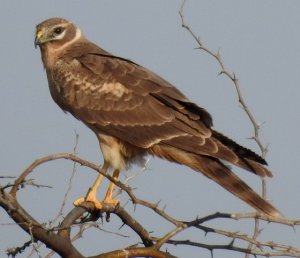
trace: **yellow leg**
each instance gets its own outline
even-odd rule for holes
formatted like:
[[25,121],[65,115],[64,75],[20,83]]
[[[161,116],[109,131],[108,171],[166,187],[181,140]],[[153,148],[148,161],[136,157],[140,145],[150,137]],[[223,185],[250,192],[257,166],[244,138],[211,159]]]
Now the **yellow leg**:
[[[102,205],[99,201],[96,196],[97,195],[97,191],[100,185],[103,178],[103,175],[99,174],[94,183],[89,189],[85,197],[80,198],[74,201],[73,203],[75,206],[79,206],[84,202],[90,202],[94,203],[95,206],[99,211],[102,207]],[[109,166],[105,162],[101,169],[102,171],[106,173]]]
[[[111,182],[110,182],[106,195],[103,201],[103,203],[117,205],[119,204],[119,200],[115,199],[113,199],[112,194],[113,196],[113,191],[115,187],[115,184]],[[119,170],[115,170],[113,173],[113,177],[114,179],[118,179],[120,172]]]

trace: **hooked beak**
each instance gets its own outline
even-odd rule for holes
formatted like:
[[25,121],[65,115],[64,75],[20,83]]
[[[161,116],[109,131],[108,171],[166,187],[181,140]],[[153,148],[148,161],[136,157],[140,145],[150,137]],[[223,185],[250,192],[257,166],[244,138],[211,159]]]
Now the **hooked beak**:
[[46,42],[43,31],[38,31],[36,34],[35,40],[34,43],[35,48],[37,48],[37,46],[43,44],[45,42]]

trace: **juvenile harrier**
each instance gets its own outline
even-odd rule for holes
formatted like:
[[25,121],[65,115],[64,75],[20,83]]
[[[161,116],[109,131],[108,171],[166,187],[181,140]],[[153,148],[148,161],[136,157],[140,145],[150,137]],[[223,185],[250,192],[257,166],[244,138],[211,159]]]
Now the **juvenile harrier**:
[[[272,216],[279,216],[279,212],[270,204],[262,198],[232,172],[228,166],[224,165],[223,161],[229,162],[262,177],[272,177],[271,172],[267,170],[265,160],[250,150],[241,146],[212,128],[212,118],[206,110],[193,103],[188,99],[175,87],[154,73],[131,61],[111,54],[86,39],[78,28],[72,23],[62,18],[51,18],[39,24],[36,29],[35,45],[40,47],[42,59],[47,75],[51,95],[54,100],[64,112],[69,112],[92,130],[97,136],[104,159],[103,170],[113,169],[113,177],[118,178],[120,170],[124,169],[131,163],[137,162],[149,154],[174,162],[185,165],[205,175],[259,211]],[[93,201],[97,208],[101,210],[102,204],[96,199],[96,192],[102,178],[100,174],[85,198],[78,199],[75,204],[79,204],[83,201]],[[117,204],[118,200],[112,198],[113,185],[111,182],[103,203]]]

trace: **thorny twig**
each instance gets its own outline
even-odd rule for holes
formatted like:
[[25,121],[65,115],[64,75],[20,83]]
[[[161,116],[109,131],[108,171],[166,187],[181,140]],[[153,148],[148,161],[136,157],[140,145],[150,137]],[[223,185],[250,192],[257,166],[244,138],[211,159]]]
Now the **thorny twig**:
[[[220,66],[221,70],[219,74],[223,74],[227,76],[233,83],[238,97],[238,100],[250,121],[253,127],[254,134],[251,138],[256,142],[261,151],[262,156],[264,159],[268,151],[267,146],[265,146],[262,142],[260,138],[260,124],[256,120],[250,109],[246,103],[244,99],[243,95],[241,91],[239,80],[234,73],[230,72],[225,66],[223,61],[221,57],[220,50],[216,53],[204,45],[200,39],[193,31],[190,27],[185,21],[183,13],[184,5],[185,7],[186,0],[183,0],[181,6],[179,13],[181,19],[181,23],[182,27],[188,31],[198,44],[197,49],[203,50],[211,56],[216,59]],[[253,239],[257,239],[260,233],[259,219],[255,219],[255,223],[253,235]],[[266,179],[261,177],[262,191],[262,197],[266,200]],[[249,244],[248,248],[250,249],[252,248],[252,244]],[[250,256],[246,255],[246,258]]]
[[[159,250],[165,243],[178,245],[180,244],[193,245],[211,250],[220,249],[224,249],[247,253],[255,255],[259,255],[278,256],[279,254],[289,256],[293,256],[300,255],[299,250],[290,246],[272,242],[265,242],[259,241],[250,237],[245,234],[232,232],[203,225],[205,223],[218,218],[238,220],[243,219],[258,219],[292,226],[299,225],[300,221],[286,220],[282,218],[273,218],[263,215],[259,215],[255,213],[238,214],[216,213],[202,218],[198,218],[192,221],[181,221],[172,217],[163,210],[159,208],[158,204],[148,202],[140,199],[135,196],[131,188],[119,181],[114,179],[109,175],[98,170],[99,166],[82,159],[72,154],[63,153],[61,154],[51,155],[37,160],[27,169],[23,173],[16,181],[16,183],[23,182],[30,173],[38,166],[49,161],[59,159],[67,159],[90,168],[99,173],[101,173],[111,181],[115,183],[129,195],[134,203],[144,206],[151,209],[167,221],[171,222],[175,227],[160,238],[152,236],[147,233],[140,236],[145,240],[142,241],[154,241],[153,249]],[[190,228],[193,227],[208,233],[213,233],[217,235],[221,235],[233,239],[239,239],[249,244],[254,244],[260,248],[258,249],[248,248],[246,249],[233,244],[219,245],[210,245],[183,240],[176,240],[172,239],[180,232],[187,228]],[[126,211],[120,207],[115,210],[111,210],[108,212],[119,214],[120,218],[126,214],[127,219],[126,224],[133,229],[137,226],[136,231],[138,233],[144,231]],[[268,248],[272,250],[264,250],[261,248]],[[55,228],[55,231],[60,230],[59,228]],[[125,222],[125,216],[123,220]]]
[[[97,170],[99,166],[76,157],[76,147],[73,154],[69,154],[65,153],[47,156],[37,160],[23,172],[21,176],[14,183],[6,188],[12,187],[9,198],[16,200],[18,187],[26,182],[26,177],[38,166],[46,162],[58,159],[66,159],[74,161],[73,174],[77,163],[90,168],[102,174],[109,180],[113,182],[122,190],[127,193],[133,203],[141,205],[151,209],[167,221],[173,224],[174,227],[162,237],[156,237],[149,234],[140,224],[135,221],[133,217],[120,207],[115,210],[108,211],[116,214],[122,219],[125,224],[134,229],[136,233],[140,235],[146,247],[144,250],[140,248],[125,248],[122,252],[115,251],[97,256],[98,257],[111,257],[108,255],[122,255],[120,257],[126,257],[131,251],[131,254],[146,254],[146,251],[152,252],[154,257],[173,257],[157,251],[165,244],[197,246],[211,251],[220,249],[227,250],[231,250],[247,254],[267,256],[285,256],[300,257],[300,250],[290,246],[278,243],[258,241],[256,237],[250,237],[246,234],[228,231],[208,226],[203,224],[219,218],[236,220],[247,219],[263,220],[291,226],[299,225],[300,221],[296,221],[279,218],[272,218],[254,213],[240,214],[236,214],[216,213],[202,218],[198,218],[192,221],[181,221],[171,216],[163,209],[159,208],[159,203],[151,203],[136,197],[131,188],[127,185],[127,181],[123,183],[113,178],[102,171]],[[224,65],[219,52],[215,53],[204,46],[200,40],[186,24],[183,15],[183,9],[185,2],[184,0],[179,13],[182,20],[182,26],[189,31],[198,44],[198,48],[205,51],[215,58],[221,66],[221,70],[220,74],[224,74],[232,80],[236,88],[239,100],[252,123],[254,128],[254,136],[252,137],[257,143],[261,150],[264,158],[267,151],[259,139],[259,124],[257,124],[249,109],[246,105],[240,91],[239,81],[234,74],[229,72]],[[230,238],[229,244],[219,245],[212,245],[186,240],[174,240],[173,238],[178,235],[181,231],[192,227],[204,231],[206,234],[211,233]],[[81,224],[78,233],[71,239],[71,241],[81,237],[84,230],[98,224],[95,222],[88,222],[91,224]],[[48,232],[57,232],[64,237],[69,236],[59,232],[69,231],[68,227],[47,228]],[[248,248],[244,248],[236,245],[234,239],[238,239],[249,244]],[[5,199],[4,188],[0,194],[0,203],[2,207],[7,204]],[[31,225],[43,228],[43,226],[35,222]],[[27,246],[26,242],[19,250],[24,250]],[[34,239],[33,232],[30,231],[32,239],[30,242]],[[64,202],[59,213],[61,214],[64,206]],[[68,189],[64,199],[65,201],[69,191]],[[265,189],[262,194],[265,196]]]
[[[50,228],[55,224],[62,215],[63,214],[63,210],[65,206],[67,199],[72,187],[72,182],[76,172],[77,167],[77,163],[75,161],[73,164],[73,169],[71,175],[69,179],[67,191],[65,193],[62,203],[58,212],[56,216],[48,223]],[[77,155],[77,151],[79,142],[79,135],[75,130],[75,142],[73,150],[73,155]],[[26,257],[28,258],[35,254],[37,249],[39,249],[42,245],[42,243],[37,244],[39,245],[33,247],[32,250],[32,252]]]
[[[65,193],[60,209],[56,217],[53,221],[55,223],[60,216],[62,215],[64,207],[65,207],[66,201],[69,194],[72,188],[72,182],[74,177],[77,170],[77,164],[75,161],[73,164],[73,167],[71,175],[69,179],[67,191]],[[75,130],[75,144],[73,150],[73,155],[77,155],[79,139],[79,135]]]

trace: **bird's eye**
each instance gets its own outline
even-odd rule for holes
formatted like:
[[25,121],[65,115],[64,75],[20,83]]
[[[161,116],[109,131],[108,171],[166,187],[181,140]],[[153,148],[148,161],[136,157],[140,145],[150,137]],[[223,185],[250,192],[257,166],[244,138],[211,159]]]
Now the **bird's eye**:
[[54,29],[54,33],[57,35],[60,35],[63,31],[64,29],[61,27],[57,27]]

